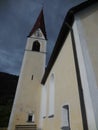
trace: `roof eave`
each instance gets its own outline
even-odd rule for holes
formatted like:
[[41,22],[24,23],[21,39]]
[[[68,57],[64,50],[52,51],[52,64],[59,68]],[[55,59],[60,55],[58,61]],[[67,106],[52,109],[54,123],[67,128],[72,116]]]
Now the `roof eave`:
[[67,36],[69,32],[72,28],[72,27],[74,20],[74,15],[80,11],[81,11],[86,8],[97,2],[98,2],[98,1],[94,0],[89,0],[91,1],[87,1],[80,4],[79,5],[74,7],[69,10],[65,18],[60,32],[58,37],[54,48],[48,64],[42,79],[41,84],[44,85],[52,68],[52,67],[54,64],[60,52],[65,40],[66,40]]

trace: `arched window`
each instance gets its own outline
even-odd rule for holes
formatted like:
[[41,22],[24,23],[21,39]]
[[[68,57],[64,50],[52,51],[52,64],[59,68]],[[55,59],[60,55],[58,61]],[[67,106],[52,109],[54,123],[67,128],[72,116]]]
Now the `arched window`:
[[33,44],[32,51],[40,51],[40,43],[37,41],[36,40]]
[[39,127],[42,128],[43,126],[43,119],[47,118],[46,117],[47,111],[47,86],[45,85],[46,86],[42,86],[42,90],[41,101],[41,107],[40,116]]
[[54,78],[54,74],[52,74],[50,78],[50,82],[49,91],[49,118],[52,118],[54,115],[54,103],[55,89]]
[[47,86],[43,86],[42,91],[42,115],[44,119],[46,116],[47,103]]

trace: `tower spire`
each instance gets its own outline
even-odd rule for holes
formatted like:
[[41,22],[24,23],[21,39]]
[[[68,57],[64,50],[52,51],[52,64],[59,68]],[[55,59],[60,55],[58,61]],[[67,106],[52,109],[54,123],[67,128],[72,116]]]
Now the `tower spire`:
[[47,39],[47,37],[45,27],[44,18],[43,9],[42,9],[33,27],[30,33],[29,32],[29,37],[39,28],[40,28],[45,38]]

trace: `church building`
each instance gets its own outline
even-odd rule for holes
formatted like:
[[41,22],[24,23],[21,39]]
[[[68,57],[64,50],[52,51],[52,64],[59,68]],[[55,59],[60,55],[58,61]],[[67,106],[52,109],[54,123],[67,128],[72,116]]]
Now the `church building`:
[[98,2],[95,0],[89,0],[81,4],[70,9],[65,17],[64,21],[62,25],[61,29],[47,67],[46,66],[46,57],[47,37],[47,33],[46,33],[44,17],[43,11],[42,9],[40,13],[33,28],[28,36],[20,75],[17,88],[12,110],[9,122],[8,130],[98,130],[98,69]]

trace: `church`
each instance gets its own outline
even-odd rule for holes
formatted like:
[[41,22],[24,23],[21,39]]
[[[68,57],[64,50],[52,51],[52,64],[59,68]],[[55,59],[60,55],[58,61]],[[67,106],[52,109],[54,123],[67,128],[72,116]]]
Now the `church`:
[[81,4],[70,9],[65,17],[64,21],[62,25],[61,29],[47,67],[46,66],[46,58],[47,50],[46,52],[47,42],[47,35],[45,27],[44,15],[42,9],[28,37],[23,60],[19,79],[15,97],[11,114],[9,122],[8,130],[98,130],[98,69],[98,2],[94,0],[89,0]]

